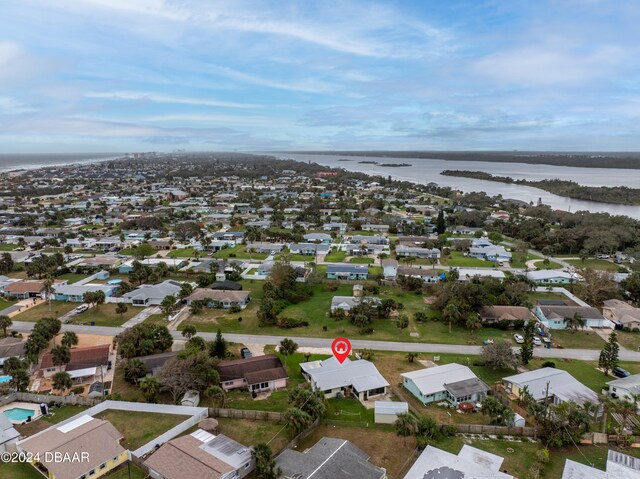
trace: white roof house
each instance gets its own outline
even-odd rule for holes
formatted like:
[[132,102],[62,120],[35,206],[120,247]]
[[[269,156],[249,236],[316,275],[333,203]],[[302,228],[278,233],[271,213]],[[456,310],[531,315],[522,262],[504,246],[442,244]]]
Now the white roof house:
[[631,395],[636,394],[640,394],[640,374],[636,374],[627,377],[613,380],[606,383],[610,388],[610,395],[623,399],[631,399]]
[[609,450],[606,465],[606,472],[590,466],[573,461],[569,459],[566,460],[563,472],[562,479],[640,479],[640,459],[632,457],[623,453]]
[[182,284],[181,282],[172,280],[166,280],[161,283],[153,285],[144,284],[132,291],[124,294],[122,296],[126,301],[130,301],[134,305],[144,306],[153,305],[159,305],[165,297],[172,295],[175,296],[180,292]]
[[481,450],[465,444],[457,455],[442,450],[431,446],[427,446],[404,477],[406,479],[443,478],[488,479],[513,479],[512,475],[499,471],[504,459],[501,457]]
[[508,390],[517,395],[525,386],[529,394],[537,401],[541,401],[548,397],[556,404],[564,402],[572,401],[578,404],[583,404],[588,401],[594,404],[598,403],[598,397],[596,393],[581,383],[567,372],[559,369],[547,367],[503,378],[503,382]]
[[404,387],[425,404],[438,401],[445,400],[455,404],[466,401],[479,401],[483,399],[490,388],[484,383],[466,366],[455,363],[451,363],[440,366],[402,373]]
[[526,272],[526,277],[531,281],[538,283],[560,283],[564,284],[577,281],[581,279],[578,275],[569,273],[564,271],[554,270],[537,270]]
[[339,393],[346,394],[350,392],[356,395],[360,400],[366,400],[371,396],[385,394],[389,383],[378,371],[374,364],[366,360],[359,360],[351,361],[348,357],[341,365],[334,356],[327,359],[303,363],[299,364],[303,374],[310,382],[314,388],[319,389],[325,392],[325,396],[332,397]]
[[481,277],[494,278],[500,280],[504,280],[505,278],[504,272],[500,270],[486,269],[464,268],[457,268],[459,276],[459,281],[463,282],[472,280],[475,276]]

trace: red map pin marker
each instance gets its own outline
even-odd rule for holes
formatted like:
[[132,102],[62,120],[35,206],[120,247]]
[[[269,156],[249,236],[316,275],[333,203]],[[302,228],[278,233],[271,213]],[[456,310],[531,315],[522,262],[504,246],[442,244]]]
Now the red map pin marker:
[[331,348],[334,355],[341,365],[349,355],[351,351],[351,345],[349,340],[345,338],[336,338],[333,342]]

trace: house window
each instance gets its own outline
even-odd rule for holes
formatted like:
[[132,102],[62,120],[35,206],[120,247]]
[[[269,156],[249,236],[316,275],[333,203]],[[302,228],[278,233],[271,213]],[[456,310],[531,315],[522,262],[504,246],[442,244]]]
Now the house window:
[[104,463],[100,465],[99,468],[99,469],[103,470],[102,469],[106,468],[106,464]]
[[95,473],[95,469],[91,469],[93,470],[89,471],[89,476],[94,475]]

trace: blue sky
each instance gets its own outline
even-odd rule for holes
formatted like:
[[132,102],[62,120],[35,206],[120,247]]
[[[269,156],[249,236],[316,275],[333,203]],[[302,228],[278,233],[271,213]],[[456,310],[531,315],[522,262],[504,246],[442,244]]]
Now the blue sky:
[[640,150],[640,1],[573,1],[370,1],[62,0],[3,0],[0,4],[0,152],[164,151],[171,150],[382,149],[467,149]]

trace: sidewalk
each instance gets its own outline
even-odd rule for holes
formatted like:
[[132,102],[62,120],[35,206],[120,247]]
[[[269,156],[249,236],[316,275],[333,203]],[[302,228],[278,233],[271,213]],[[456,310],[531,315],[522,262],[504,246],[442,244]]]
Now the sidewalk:
[[134,326],[141,323],[145,320],[150,316],[154,314],[158,314],[161,313],[160,307],[155,306],[145,308],[136,315],[122,325],[122,327],[126,329]]

